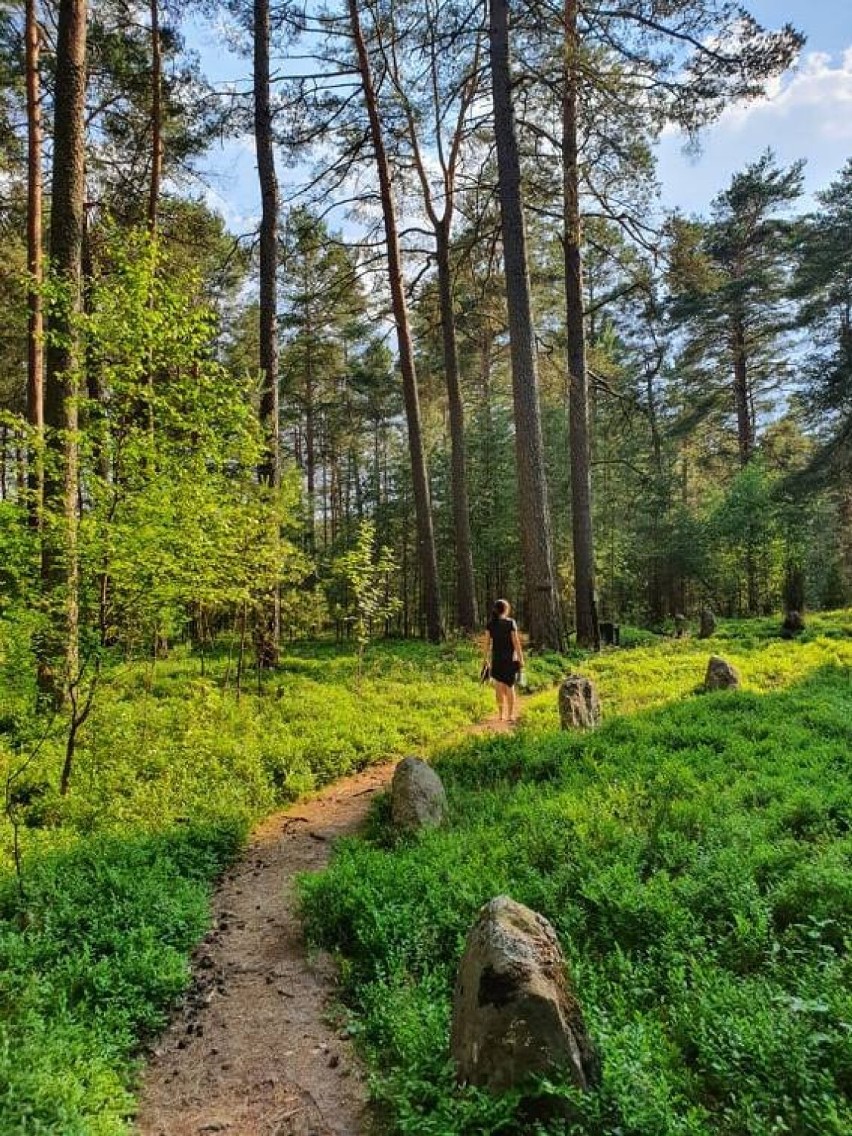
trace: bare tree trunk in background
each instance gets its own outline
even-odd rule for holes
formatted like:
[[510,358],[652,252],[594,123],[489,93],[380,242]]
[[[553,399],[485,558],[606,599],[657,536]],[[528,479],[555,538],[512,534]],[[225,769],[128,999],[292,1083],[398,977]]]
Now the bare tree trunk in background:
[[[307,522],[308,550],[312,555],[316,550],[316,448],[315,444],[316,426],[316,409],[312,339],[313,330],[310,309],[309,308],[306,331],[305,406],[305,464],[307,484]],[[308,281],[304,280],[303,285],[307,291]]]
[[436,230],[437,244],[437,267],[443,343],[443,355],[448,398],[451,450],[452,498],[457,567],[456,582],[456,615],[459,628],[469,631],[475,630],[478,622],[470,520],[470,513],[465,448],[465,424],[460,382],[454,306],[453,301],[448,226],[444,225]]
[[[78,573],[76,541],[78,456],[76,439],[79,356],[77,321],[81,304],[81,266],[85,203],[85,127],[87,0],[60,0],[58,11],[50,245],[51,270],[67,289],[66,303],[58,303],[51,314],[45,371],[44,414],[48,448],[54,460],[46,465],[44,484],[45,507],[50,516],[42,542],[42,577],[47,599],[62,595],[61,609],[49,612],[51,623],[39,650],[39,686],[42,693],[58,703],[64,702],[69,684],[78,681]],[[57,666],[64,666],[64,675],[57,672]]]
[[732,331],[734,375],[733,389],[737,422],[739,462],[743,468],[750,461],[754,447],[754,430],[749,391],[745,335],[742,318],[735,315]]
[[43,463],[40,451],[44,432],[43,304],[41,290],[43,279],[42,233],[43,188],[42,167],[42,149],[43,137],[39,67],[41,37],[36,0],[26,0],[26,94],[28,133],[27,254],[30,287],[28,293],[28,352],[27,419],[35,434],[35,445],[30,448],[31,459],[28,472],[29,514],[33,527],[39,527],[43,494]]
[[350,23],[355,44],[378,173],[383,213],[393,314],[396,327],[400,367],[402,375],[413,483],[420,569],[423,591],[423,603],[427,637],[435,643],[443,638],[439,581],[431,506],[431,498],[422,432],[420,407],[413,348],[403,284],[401,256],[389,165],[384,144],[371,68],[359,17],[357,0],[348,0]]
[[478,624],[465,445],[465,416],[461,392],[453,288],[453,271],[450,256],[457,176],[461,159],[466,120],[477,93],[481,39],[477,34],[469,76],[448,106],[440,97],[440,75],[446,52],[438,42],[443,30],[439,10],[426,3],[422,11],[428,31],[428,44],[422,48],[430,61],[423,74],[429,76],[434,158],[440,170],[440,194],[443,204],[439,211],[421,140],[422,123],[405,90],[404,66],[400,62],[394,28],[389,28],[391,39],[386,45],[379,34],[379,46],[389,79],[395,90],[404,116],[411,155],[420,185],[425,211],[434,233],[444,369],[448,401],[451,459],[451,491],[456,567],[455,622],[462,630],[473,631]]
[[162,95],[163,91],[162,78],[162,47],[160,35],[159,0],[150,0],[150,24],[152,67],[151,106],[151,170],[147,216],[148,230],[152,237],[156,234],[163,161],[163,139],[162,134],[163,118]]
[[[748,363],[744,322],[740,313],[733,316],[732,338],[733,354],[733,391],[737,422],[738,454],[741,468],[745,468],[752,458],[754,449],[754,420],[748,378]],[[747,610],[749,615],[756,615],[759,610],[759,587],[757,563],[757,551],[750,540],[745,549],[745,566],[747,582]]]
[[579,71],[578,0],[565,0],[564,15],[565,20],[563,114],[563,130],[564,248],[569,384],[569,422],[577,646],[599,649],[600,641],[595,590],[595,564],[592,513],[591,450],[589,432],[588,389],[583,296],[578,154],[578,95]]
[[[266,439],[266,457],[259,471],[260,479],[274,489],[279,488],[281,478],[279,426],[279,358],[277,312],[277,286],[279,194],[274,155],[270,85],[270,45],[271,33],[269,0],[254,0],[254,127],[262,206],[260,233],[260,250],[259,357],[262,385],[260,403],[260,416]],[[259,656],[265,665],[277,665],[280,642],[280,597],[277,588],[269,603],[269,611],[260,617],[266,625],[261,632],[264,640]]]
[[561,650],[562,640],[552,548],[537,369],[521,186],[520,163],[512,98],[509,46],[509,19],[508,0],[490,0],[490,52],[504,256],[511,351],[522,554],[526,588],[526,622],[531,641],[538,646]]

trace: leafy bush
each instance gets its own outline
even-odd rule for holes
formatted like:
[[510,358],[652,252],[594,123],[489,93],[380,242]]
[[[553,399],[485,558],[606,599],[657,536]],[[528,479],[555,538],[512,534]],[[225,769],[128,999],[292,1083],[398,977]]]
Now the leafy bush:
[[132,1110],[131,1075],[139,1042],[164,1024],[166,1011],[188,981],[188,954],[206,928],[210,883],[234,855],[243,835],[239,826],[217,826],[141,838],[99,837],[44,857],[28,866],[24,896],[7,877],[0,892],[0,1001],[5,1009],[0,1023],[0,1131],[4,1134],[36,1132],[79,1133],[120,1132]]

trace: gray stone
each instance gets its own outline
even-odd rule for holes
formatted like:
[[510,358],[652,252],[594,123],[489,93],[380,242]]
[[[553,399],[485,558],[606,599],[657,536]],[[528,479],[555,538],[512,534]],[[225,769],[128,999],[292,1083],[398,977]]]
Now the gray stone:
[[710,691],[729,689],[738,689],[740,682],[738,673],[732,665],[722,658],[714,655],[709,658],[704,684],[705,690]]
[[716,628],[716,621],[715,616],[712,610],[708,608],[703,608],[700,614],[700,620],[699,639],[705,639],[710,638],[715,634]]
[[589,678],[576,674],[570,674],[564,679],[559,688],[558,700],[560,719],[562,729],[593,729],[601,722],[601,707],[596,688]]
[[398,764],[395,770],[391,787],[391,813],[393,825],[398,829],[410,831],[439,826],[445,818],[447,807],[446,793],[440,778],[427,763],[415,757],[407,757]]
[[597,1055],[585,1029],[581,1008],[569,982],[566,963],[554,930],[544,917],[506,896],[498,896],[483,907],[469,933],[456,981],[451,1032],[451,1051],[460,1080],[499,1092],[521,1084],[532,1075],[559,1071],[584,1091],[599,1079]]

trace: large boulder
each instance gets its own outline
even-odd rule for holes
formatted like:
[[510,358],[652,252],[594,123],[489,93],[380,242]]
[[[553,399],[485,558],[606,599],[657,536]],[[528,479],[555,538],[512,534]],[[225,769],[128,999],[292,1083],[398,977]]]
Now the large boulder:
[[558,703],[562,729],[594,729],[601,721],[601,706],[597,691],[592,681],[582,675],[570,674],[564,679],[559,688]]
[[459,1080],[500,1092],[523,1083],[531,1075],[559,1072],[584,1091],[598,1080],[599,1070],[596,1054],[585,1029],[581,1009],[569,983],[566,963],[553,928],[544,917],[506,896],[498,896],[483,907],[469,933],[456,981],[451,1032],[451,1050]]
[[415,757],[407,757],[396,766],[391,786],[391,814],[393,825],[402,831],[416,831],[423,828],[437,827],[443,822],[447,809],[447,800],[444,787],[437,773],[425,762]]
[[709,659],[705,677],[704,686],[706,691],[714,691],[728,689],[738,689],[740,681],[738,673],[732,665],[722,658],[714,655]]
[[716,628],[716,620],[713,611],[709,608],[703,608],[700,614],[700,618],[699,639],[705,639],[710,638],[715,634]]

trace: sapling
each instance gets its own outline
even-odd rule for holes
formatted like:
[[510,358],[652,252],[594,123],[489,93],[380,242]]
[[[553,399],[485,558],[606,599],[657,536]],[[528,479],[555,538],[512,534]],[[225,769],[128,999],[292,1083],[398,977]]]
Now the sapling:
[[384,546],[375,549],[375,524],[371,519],[361,522],[355,546],[334,562],[334,578],[344,585],[349,611],[345,618],[353,629],[358,647],[358,680],[362,678],[364,654],[371,640],[374,623],[390,618],[400,607],[400,599],[389,595],[386,583],[388,576],[398,568],[390,549]]

